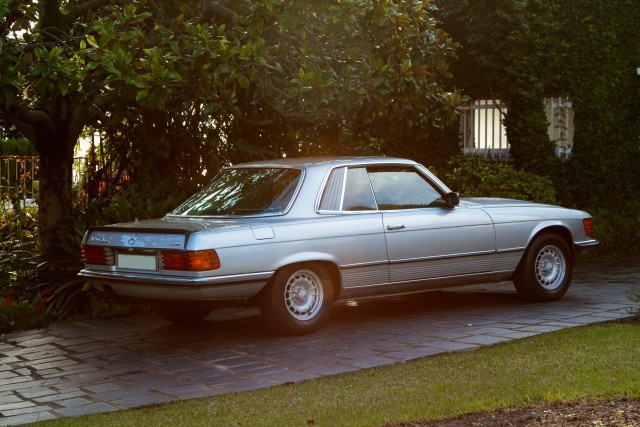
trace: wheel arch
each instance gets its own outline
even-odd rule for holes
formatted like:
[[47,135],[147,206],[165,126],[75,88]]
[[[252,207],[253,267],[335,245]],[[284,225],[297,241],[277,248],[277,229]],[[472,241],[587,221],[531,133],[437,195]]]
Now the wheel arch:
[[556,234],[563,238],[566,241],[570,248],[574,247],[573,241],[573,237],[570,230],[570,227],[564,223],[560,221],[555,221],[551,222],[544,222],[535,227],[532,231],[529,237],[526,246],[527,250],[533,241],[542,234],[547,233],[551,233]]
[[538,225],[531,233],[529,237],[523,254],[514,272],[515,275],[519,269],[521,269],[526,257],[526,254],[530,247],[537,237],[543,234],[548,233],[556,234],[566,241],[571,251],[572,258],[575,258],[575,252],[572,235],[568,226],[559,221],[555,221],[553,222],[546,222]]
[[337,300],[341,294],[342,288],[342,276],[341,271],[336,260],[327,254],[313,253],[300,253],[292,257],[285,258],[277,267],[275,272],[269,282],[270,283],[276,275],[277,271],[294,266],[305,266],[303,265],[319,266],[325,269],[331,278],[332,284],[333,300]]

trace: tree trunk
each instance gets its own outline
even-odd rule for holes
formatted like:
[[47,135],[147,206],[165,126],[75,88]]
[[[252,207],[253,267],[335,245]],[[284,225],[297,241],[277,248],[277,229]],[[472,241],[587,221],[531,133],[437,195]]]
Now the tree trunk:
[[42,249],[46,255],[55,255],[52,248],[58,240],[58,232],[62,227],[66,217],[71,214],[72,202],[72,182],[73,148],[69,148],[65,141],[50,141],[43,142],[40,149],[39,192],[39,215],[40,237]]

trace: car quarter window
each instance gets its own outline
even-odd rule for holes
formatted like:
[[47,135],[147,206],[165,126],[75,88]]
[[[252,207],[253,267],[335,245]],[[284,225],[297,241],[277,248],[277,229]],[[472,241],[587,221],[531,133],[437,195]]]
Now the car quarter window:
[[340,167],[332,170],[325,185],[323,195],[319,207],[320,210],[329,211],[339,211],[342,198],[342,193],[344,185],[344,181],[346,174],[346,167]]
[[341,167],[333,169],[325,185],[323,195],[319,206],[319,210],[324,211],[360,211],[377,210],[376,203],[365,167]]
[[421,175],[413,167],[395,166],[378,166],[374,167],[367,167],[367,171],[373,188],[378,205],[379,210],[409,209],[418,208],[443,207],[446,206],[441,194]]
[[367,173],[364,167],[356,167],[347,169],[347,175],[342,206],[342,211],[352,211],[377,210],[376,201],[374,197]]

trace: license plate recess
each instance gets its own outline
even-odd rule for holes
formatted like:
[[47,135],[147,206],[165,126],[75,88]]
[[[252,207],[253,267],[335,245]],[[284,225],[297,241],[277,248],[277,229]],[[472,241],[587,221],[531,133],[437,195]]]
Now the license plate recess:
[[155,255],[133,254],[129,254],[117,253],[117,267],[126,269],[149,270],[157,270],[157,263]]

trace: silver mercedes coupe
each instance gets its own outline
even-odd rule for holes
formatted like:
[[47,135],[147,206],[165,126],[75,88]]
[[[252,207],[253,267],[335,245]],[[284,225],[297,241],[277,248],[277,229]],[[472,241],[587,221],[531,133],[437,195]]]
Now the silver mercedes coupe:
[[89,228],[81,246],[86,267],[79,274],[99,290],[159,305],[159,314],[168,321],[185,324],[202,320],[220,303],[258,305],[267,324],[279,333],[302,334],[316,330],[329,316],[334,302],[376,296],[416,293],[456,286],[512,280],[519,294],[532,301],[552,301],[563,297],[571,283],[574,261],[581,249],[599,244],[592,236],[593,219],[583,211],[516,200],[484,198],[460,198],[426,168],[410,160],[380,157],[339,157],[282,159],[241,164],[223,169],[206,187],[161,219],[139,221]]

